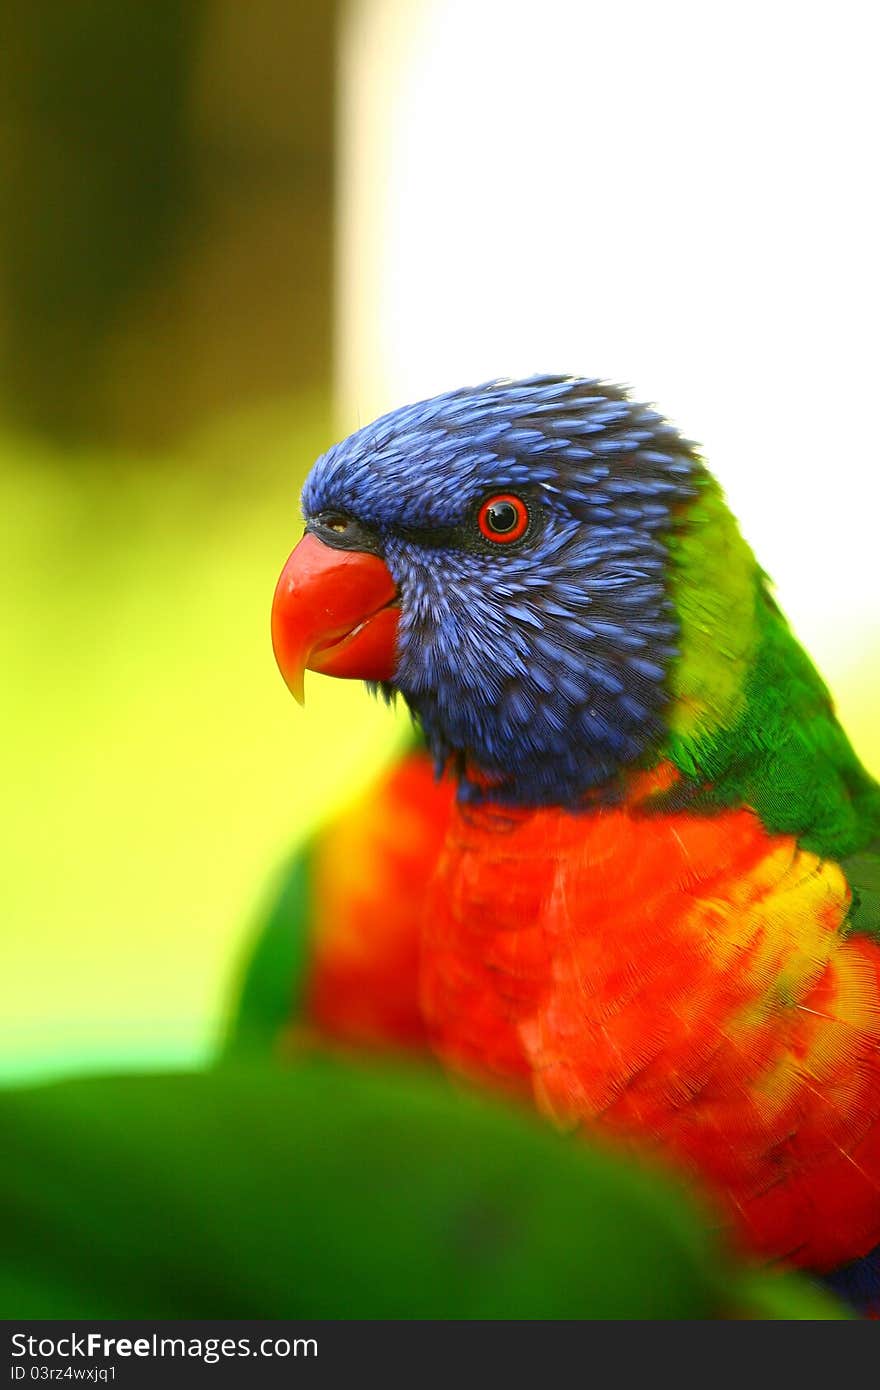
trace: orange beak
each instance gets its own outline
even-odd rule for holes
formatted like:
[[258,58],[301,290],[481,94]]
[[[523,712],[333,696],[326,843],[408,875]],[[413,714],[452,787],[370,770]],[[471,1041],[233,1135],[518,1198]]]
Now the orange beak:
[[304,703],[304,671],[308,669],[340,677],[380,681],[388,681],[394,676],[399,612],[396,584],[382,559],[370,553],[332,548],[308,532],[291,553],[276,586],[272,610],[272,640],[275,657],[288,688],[300,704]]

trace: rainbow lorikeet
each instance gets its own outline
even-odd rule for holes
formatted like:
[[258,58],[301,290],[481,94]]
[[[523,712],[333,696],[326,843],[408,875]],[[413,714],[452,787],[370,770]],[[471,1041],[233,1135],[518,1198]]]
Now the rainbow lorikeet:
[[741,1243],[759,1255],[840,1276],[869,1300],[880,1262],[880,1100],[880,789],[861,765],[836,718],[825,686],[790,630],[702,457],[662,416],[606,382],[549,376],[458,391],[392,412],[337,444],[316,462],[302,491],[306,530],[279,579],[273,609],[274,652],[290,689],[301,699],[304,669],[366,680],[387,698],[402,695],[419,726],[440,784],[417,751],[391,772],[368,812],[339,822],[349,899],[317,865],[322,916],[336,923],[316,976],[312,1015],[339,1036],[426,1044],[449,1070],[529,1098],[560,1126],[653,1148],[712,1193]]

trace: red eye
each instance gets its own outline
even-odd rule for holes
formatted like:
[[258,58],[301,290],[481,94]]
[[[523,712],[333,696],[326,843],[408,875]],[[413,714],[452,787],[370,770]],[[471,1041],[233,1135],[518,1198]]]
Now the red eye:
[[495,543],[508,544],[521,538],[526,531],[529,523],[529,512],[525,503],[517,496],[510,494],[500,494],[488,498],[481,506],[477,518],[480,531],[485,538]]

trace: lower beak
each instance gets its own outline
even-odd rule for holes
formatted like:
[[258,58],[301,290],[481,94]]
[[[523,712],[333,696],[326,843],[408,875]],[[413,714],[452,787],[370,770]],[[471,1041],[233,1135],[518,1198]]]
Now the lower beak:
[[390,681],[395,671],[398,613],[396,584],[382,559],[371,553],[332,548],[308,532],[291,553],[277,584],[272,607],[272,639],[275,656],[288,688],[300,704],[304,703],[304,671],[308,669],[335,676],[378,681]]

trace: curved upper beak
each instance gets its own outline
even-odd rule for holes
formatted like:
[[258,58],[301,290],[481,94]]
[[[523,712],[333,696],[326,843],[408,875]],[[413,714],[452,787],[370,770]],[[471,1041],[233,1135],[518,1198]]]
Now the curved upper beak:
[[304,670],[309,669],[341,677],[380,681],[391,679],[395,671],[398,613],[396,585],[383,560],[372,553],[332,548],[308,532],[294,549],[286,563],[276,586],[272,609],[272,639],[275,656],[288,688],[300,704],[304,703]]

